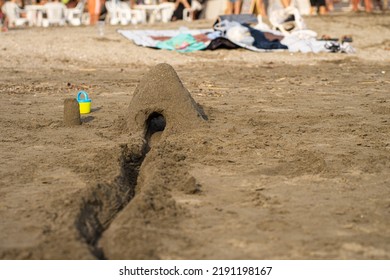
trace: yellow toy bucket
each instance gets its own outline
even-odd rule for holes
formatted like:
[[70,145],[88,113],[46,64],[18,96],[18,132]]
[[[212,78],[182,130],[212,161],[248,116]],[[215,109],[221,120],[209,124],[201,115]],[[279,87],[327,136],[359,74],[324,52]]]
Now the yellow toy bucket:
[[[88,96],[88,95],[85,91],[81,91],[78,93],[77,100],[79,104],[80,114],[86,114],[90,113],[91,109],[91,101]],[[82,100],[81,98],[82,94],[84,98]]]

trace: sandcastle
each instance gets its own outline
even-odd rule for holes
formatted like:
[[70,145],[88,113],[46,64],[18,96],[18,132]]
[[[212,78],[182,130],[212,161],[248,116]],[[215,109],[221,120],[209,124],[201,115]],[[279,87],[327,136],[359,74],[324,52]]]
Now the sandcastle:
[[148,141],[154,141],[151,137],[154,134],[161,134],[163,130],[167,134],[183,131],[199,126],[206,118],[201,109],[184,86],[181,81],[176,72],[171,65],[162,63],[151,69],[142,79],[136,89],[127,111],[126,118],[128,131],[130,134],[144,137]]
[[81,123],[79,107],[79,104],[77,100],[73,98],[66,98],[64,101],[64,125],[69,127],[74,126],[80,125]]

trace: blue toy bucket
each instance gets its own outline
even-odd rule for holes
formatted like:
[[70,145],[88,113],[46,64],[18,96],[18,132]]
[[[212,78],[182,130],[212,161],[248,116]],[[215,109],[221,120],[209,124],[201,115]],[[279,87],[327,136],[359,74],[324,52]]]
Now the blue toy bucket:
[[[77,96],[77,100],[79,104],[80,114],[86,114],[90,113],[91,109],[91,101],[88,96],[87,92],[83,91],[80,91]],[[83,96],[83,100],[82,98]]]

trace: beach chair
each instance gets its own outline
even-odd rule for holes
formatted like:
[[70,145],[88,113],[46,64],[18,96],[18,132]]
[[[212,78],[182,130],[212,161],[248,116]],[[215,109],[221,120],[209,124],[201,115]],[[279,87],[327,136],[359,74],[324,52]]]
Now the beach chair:
[[25,25],[29,22],[27,18],[22,18],[20,13],[24,11],[15,3],[13,2],[5,2],[1,9],[3,13],[7,16],[9,26],[12,27],[16,27]]
[[119,24],[126,25],[130,23],[136,24],[146,22],[146,15],[144,11],[131,9],[128,3],[117,1],[107,1],[105,4],[107,10],[107,14],[108,20],[111,25],[115,25]]
[[66,10],[66,6],[63,4],[59,2],[49,2],[44,5],[47,17],[42,20],[42,25],[43,27],[47,27],[53,25],[55,25],[64,26],[66,22],[66,18],[65,16]]
[[119,24],[120,20],[119,13],[119,6],[116,1],[106,1],[105,4],[105,6],[107,10],[107,18],[109,22],[111,25],[115,25]]
[[174,3],[169,2],[166,2],[159,4],[159,6],[161,17],[161,21],[165,23],[170,22],[172,16],[174,11],[175,5]]
[[86,0],[83,0],[79,1],[75,8],[70,8],[66,10],[66,21],[71,25],[75,26],[79,26],[82,24],[82,20],[84,8],[86,3]]
[[120,3],[120,7],[121,25],[125,25],[129,23],[135,24],[142,23],[146,23],[146,15],[145,11],[141,10],[133,9],[132,10],[129,4],[125,2],[118,2]]

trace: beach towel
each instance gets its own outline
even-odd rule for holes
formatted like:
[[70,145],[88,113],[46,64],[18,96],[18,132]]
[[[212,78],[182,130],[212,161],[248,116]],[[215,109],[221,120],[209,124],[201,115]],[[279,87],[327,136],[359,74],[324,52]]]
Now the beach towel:
[[[119,33],[137,45],[151,48],[172,50],[182,52],[189,52],[201,50],[214,50],[220,48],[234,49],[235,48],[244,48],[253,51],[260,52],[280,50],[286,49],[286,47],[281,44],[276,44],[273,42],[269,41],[264,37],[258,34],[257,38],[254,39],[255,45],[248,44],[244,41],[239,41],[226,37],[225,33],[219,30],[207,29],[179,29],[177,30],[118,30]],[[262,31],[256,31],[253,33],[257,33]],[[179,44],[181,40],[182,45]]]
[[[205,35],[214,31],[213,29],[186,29],[180,28],[182,29],[168,30],[118,30],[117,32],[124,36],[126,38],[130,40],[135,44],[140,46],[154,48],[158,48],[159,43],[161,47],[161,43],[179,35],[184,34],[188,34],[194,37],[198,35]],[[208,46],[207,42],[204,42],[206,48]],[[201,43],[203,40],[200,40]]]
[[197,39],[193,36],[189,34],[180,34],[176,36],[175,36],[170,39],[163,41],[158,42],[156,46],[157,48],[169,50],[175,50],[181,52],[191,52],[204,49],[207,47],[205,43],[197,41]]
[[337,44],[322,40],[316,40],[317,33],[310,30],[297,30],[287,34],[283,34],[279,32],[267,30],[263,31],[249,26],[243,25],[237,22],[231,22],[227,20],[217,21],[213,29],[194,29],[180,28],[176,30],[118,30],[119,33],[139,46],[183,52],[190,52],[202,50],[213,50],[221,48],[229,49],[242,48],[257,52],[280,51],[301,52],[305,53],[332,52],[355,53],[355,49],[347,43]]

